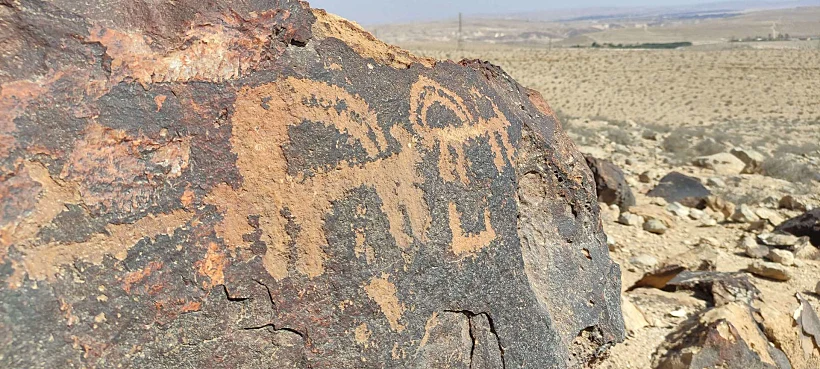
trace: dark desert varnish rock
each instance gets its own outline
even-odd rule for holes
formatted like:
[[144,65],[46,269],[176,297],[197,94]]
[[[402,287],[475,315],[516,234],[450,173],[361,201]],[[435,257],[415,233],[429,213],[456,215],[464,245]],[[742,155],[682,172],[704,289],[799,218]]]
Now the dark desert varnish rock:
[[810,242],[815,246],[820,247],[820,207],[806,212],[796,217],[786,220],[775,228],[775,232],[779,232],[791,234],[800,237],[809,237]]
[[671,172],[660,179],[658,184],[646,195],[652,197],[659,197],[664,199],[669,202],[678,202],[686,206],[703,209],[705,206],[707,197],[712,193],[705,187],[701,183],[697,178],[685,175],[678,172]]
[[298,1],[24,1],[0,2],[0,285],[0,368],[118,367],[435,368],[564,368],[584,365],[623,337],[618,266],[610,260],[601,227],[591,172],[540,95],[517,84],[499,68],[479,61],[433,62],[381,43],[352,24]]
[[622,170],[613,163],[607,160],[594,158],[594,157],[587,155],[585,159],[591,170],[595,181],[598,201],[611,205],[618,205],[620,209],[625,211],[636,204],[636,201],[630,187],[625,178]]

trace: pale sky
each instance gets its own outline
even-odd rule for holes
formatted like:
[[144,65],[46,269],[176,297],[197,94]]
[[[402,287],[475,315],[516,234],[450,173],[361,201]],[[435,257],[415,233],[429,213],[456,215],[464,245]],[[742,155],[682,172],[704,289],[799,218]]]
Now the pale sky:
[[702,3],[715,3],[715,0],[578,0],[569,1],[548,0],[309,0],[311,6],[325,9],[333,13],[363,24],[386,23],[419,20],[431,20],[453,18],[460,12],[467,14],[477,14],[516,13],[534,11],[546,11],[554,9],[570,9],[604,7],[665,6],[674,5],[688,5]]

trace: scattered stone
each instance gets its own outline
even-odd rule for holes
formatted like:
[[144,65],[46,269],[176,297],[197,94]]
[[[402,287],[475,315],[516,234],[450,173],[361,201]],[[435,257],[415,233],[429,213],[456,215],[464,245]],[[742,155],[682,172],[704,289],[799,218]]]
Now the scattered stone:
[[793,246],[797,244],[799,238],[793,235],[780,233],[763,233],[758,235],[758,239],[764,244],[770,246],[779,246],[784,247]]
[[741,223],[750,223],[755,222],[761,220],[749,206],[745,204],[740,204],[742,205],[738,206],[734,214],[731,216],[731,220]]
[[661,221],[657,219],[650,219],[643,224],[643,229],[648,232],[660,235],[666,233],[668,227]]
[[654,197],[650,199],[650,204],[664,207],[669,204],[668,203],[664,198],[658,197]]
[[606,240],[609,251],[615,251],[617,248],[617,243],[613,237],[613,236],[610,235],[608,233],[606,236]]
[[667,205],[666,209],[672,214],[682,218],[685,218],[689,216],[690,212],[689,208],[677,202],[674,202]]
[[820,249],[811,244],[808,237],[801,237],[798,241],[792,248],[795,258],[805,260],[820,260]]
[[654,256],[646,254],[641,254],[630,258],[630,263],[638,267],[645,268],[652,268],[658,264],[658,260]]
[[712,155],[699,157],[694,160],[692,164],[699,167],[713,170],[720,175],[728,175],[739,174],[744,169],[745,165],[740,159],[730,153],[719,153]]
[[722,220],[728,220],[734,214],[736,210],[736,206],[732,203],[721,198],[716,196],[709,196],[706,200],[706,207],[719,214],[723,216]]
[[700,220],[708,216],[703,210],[696,209],[686,208],[689,209],[689,217],[693,220]]
[[717,226],[718,223],[714,218],[708,217],[701,219],[701,226],[704,227],[713,227]]
[[776,348],[759,328],[749,304],[743,301],[734,301],[705,311],[681,324],[667,337],[676,337],[661,344],[653,361],[651,368],[676,369],[696,369],[711,368],[734,369],[783,369],[790,368],[788,360],[783,352]]
[[707,197],[711,195],[711,192],[701,184],[700,180],[694,177],[688,176],[678,172],[672,172],[661,178],[659,183],[646,195],[650,197],[659,197],[663,198],[668,202],[678,202],[688,207],[697,208],[703,208]]
[[704,247],[718,248],[722,246],[722,243],[717,238],[713,237],[703,237],[698,241],[697,246]]
[[791,234],[800,237],[804,236],[809,237],[812,244],[820,248],[820,207],[806,212],[799,216],[790,219],[775,227],[775,231]]
[[791,195],[786,195],[781,198],[778,204],[779,209],[780,208],[798,211],[802,211],[804,212],[808,210],[807,203]]
[[587,163],[593,174],[597,189],[598,201],[610,204],[617,204],[621,210],[626,210],[631,206],[635,206],[635,198],[620,168],[608,160],[594,158],[587,154],[585,157]]
[[722,188],[726,186],[725,182],[720,178],[716,177],[711,177],[707,179],[707,186],[713,187],[716,188]]
[[669,315],[675,317],[679,318],[683,318],[687,316],[687,313],[685,309],[681,308],[670,312]]
[[641,205],[630,208],[629,212],[635,214],[642,216],[645,221],[652,219],[656,219],[660,221],[669,228],[675,227],[673,225],[679,221],[676,218],[670,215],[665,209],[650,205]]
[[622,296],[621,303],[625,327],[627,331],[634,332],[642,328],[649,326],[649,324],[645,316],[636,305],[632,303],[629,299]]
[[741,171],[742,174],[757,174],[762,172],[762,164],[765,159],[764,155],[754,150],[742,148],[735,148],[729,152],[736,157],[742,162],[744,163],[744,167]]
[[748,232],[757,233],[766,231],[770,226],[767,220],[758,220],[750,223],[748,225],[745,230]]
[[639,176],[639,181],[642,183],[650,183],[652,179],[651,175],[649,171],[643,171]]
[[639,226],[643,224],[645,220],[642,216],[634,214],[628,212],[624,212],[620,214],[618,219],[618,223],[629,226]]
[[765,208],[759,208],[755,210],[755,214],[762,219],[767,220],[772,226],[776,226],[780,224],[784,221],[784,218],[775,211],[771,209]]
[[660,289],[664,288],[668,282],[687,269],[684,265],[670,264],[661,267],[650,272],[645,273],[643,277],[634,284],[629,290],[633,290],[642,287],[650,287]]
[[769,255],[770,251],[770,248],[764,245],[759,245],[761,244],[753,243],[755,244],[745,245],[744,254],[750,258],[761,259]]
[[768,259],[774,262],[787,266],[793,266],[795,261],[795,256],[791,251],[778,249],[771,249],[769,254],[767,256]]
[[748,271],[757,276],[767,278],[778,281],[787,281],[791,279],[791,274],[785,266],[779,264],[768,262],[756,261],[749,264],[747,268]]

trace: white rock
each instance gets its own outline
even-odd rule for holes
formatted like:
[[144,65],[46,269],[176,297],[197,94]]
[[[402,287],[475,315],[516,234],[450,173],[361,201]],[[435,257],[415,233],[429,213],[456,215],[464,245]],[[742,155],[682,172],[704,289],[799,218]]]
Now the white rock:
[[777,263],[787,266],[793,266],[794,264],[795,258],[793,253],[789,251],[785,250],[777,249],[771,249],[767,257],[770,260]]
[[644,219],[642,216],[634,214],[628,212],[624,212],[620,214],[618,219],[618,223],[625,225],[632,226],[639,226],[644,223]]
[[717,177],[711,177],[707,179],[706,184],[707,186],[717,188],[722,188],[726,186],[726,184],[721,178]]
[[742,204],[736,208],[734,213],[731,217],[732,221],[743,223],[750,223],[758,221],[759,217],[755,213],[747,204]]
[[704,227],[714,227],[718,224],[716,220],[710,217],[706,217],[701,220],[701,225]]
[[791,274],[785,266],[774,263],[756,261],[748,265],[747,270],[755,275],[779,281],[787,281],[792,278]]
[[758,259],[766,257],[769,253],[769,247],[757,243],[754,237],[747,235],[742,237],[739,243],[739,247],[744,250],[745,255],[752,258]]
[[682,218],[688,217],[690,213],[690,209],[687,207],[677,202],[673,202],[673,203],[667,205],[666,209],[672,214]]
[[643,229],[651,233],[658,234],[664,234],[668,229],[666,225],[661,221],[657,219],[650,219],[643,224]]
[[784,218],[775,211],[770,209],[764,208],[760,208],[755,210],[755,214],[761,218],[767,220],[771,225],[776,226],[784,222]]
[[758,234],[758,239],[764,244],[771,246],[793,246],[797,244],[799,240],[799,238],[793,235],[780,233],[764,233],[759,235]]
[[699,220],[705,217],[706,213],[702,210],[692,208],[690,209],[689,210],[689,217],[693,220]]
[[654,257],[650,255],[646,254],[642,254],[631,258],[630,263],[638,267],[645,268],[652,268],[658,264],[658,260]]
[[704,168],[713,170],[720,175],[726,175],[739,174],[744,169],[745,165],[742,161],[735,156],[729,153],[721,153],[697,158],[693,161],[693,165]]
[[674,317],[683,318],[687,316],[686,310],[684,308],[680,308],[680,309],[670,312],[669,314]]
[[714,248],[719,248],[722,244],[717,238],[711,237],[704,237],[699,240],[697,245],[700,246],[706,246]]

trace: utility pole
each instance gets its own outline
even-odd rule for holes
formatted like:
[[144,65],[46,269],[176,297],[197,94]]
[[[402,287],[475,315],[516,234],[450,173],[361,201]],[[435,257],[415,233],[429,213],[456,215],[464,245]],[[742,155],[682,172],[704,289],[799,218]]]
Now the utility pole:
[[462,14],[463,13],[459,12],[459,21],[457,39],[457,45],[459,52],[462,48]]

